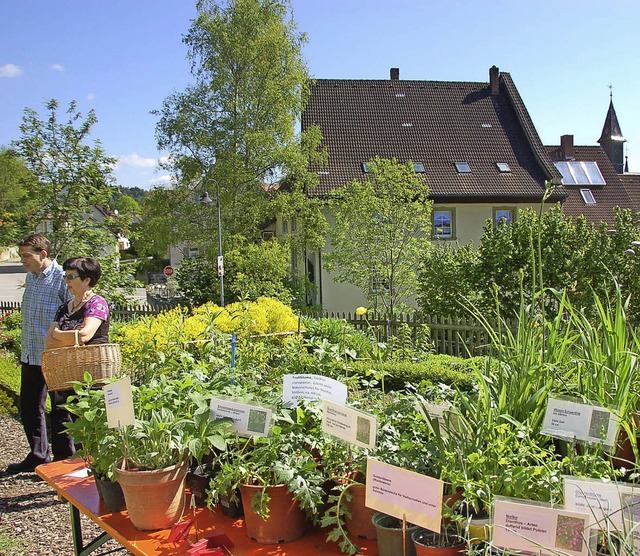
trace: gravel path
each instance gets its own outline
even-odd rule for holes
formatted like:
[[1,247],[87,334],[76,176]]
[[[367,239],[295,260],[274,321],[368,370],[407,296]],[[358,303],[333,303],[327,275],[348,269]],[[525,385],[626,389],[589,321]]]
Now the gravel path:
[[[56,492],[34,473],[25,473],[14,475],[6,474],[5,469],[11,463],[21,461],[28,452],[28,447],[21,424],[16,418],[0,416],[0,429],[1,433],[0,448],[0,556],[22,556],[27,554],[37,556],[74,556],[68,505],[59,501]],[[92,554],[99,555],[113,554],[119,556],[125,556],[131,553],[122,548],[116,541],[110,540]],[[82,515],[82,528],[85,543],[99,534],[102,530],[87,518]]]

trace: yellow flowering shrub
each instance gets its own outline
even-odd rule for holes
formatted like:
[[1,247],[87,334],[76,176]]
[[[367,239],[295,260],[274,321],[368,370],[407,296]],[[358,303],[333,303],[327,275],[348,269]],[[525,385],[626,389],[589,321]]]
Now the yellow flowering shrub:
[[290,307],[275,298],[261,297],[255,302],[260,306],[264,308],[266,312],[268,321],[268,328],[270,333],[296,331],[298,330],[298,318]]
[[230,334],[235,331],[240,337],[245,337],[282,332],[296,332],[298,327],[298,320],[291,308],[276,299],[262,297],[254,302],[236,302],[222,308],[213,303],[208,303],[197,308],[188,316],[188,309],[179,307],[153,316],[144,317],[136,321],[119,327],[116,333],[112,335],[112,340],[120,344],[123,359],[132,363],[134,367],[148,360],[156,359],[159,352],[168,357],[179,356],[188,343],[209,338],[212,331]]

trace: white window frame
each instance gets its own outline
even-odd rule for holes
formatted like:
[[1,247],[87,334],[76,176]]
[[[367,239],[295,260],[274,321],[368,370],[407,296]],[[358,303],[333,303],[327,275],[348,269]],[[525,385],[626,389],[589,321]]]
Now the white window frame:
[[595,205],[596,201],[591,190],[586,188],[580,188],[580,193],[585,204],[590,205]]

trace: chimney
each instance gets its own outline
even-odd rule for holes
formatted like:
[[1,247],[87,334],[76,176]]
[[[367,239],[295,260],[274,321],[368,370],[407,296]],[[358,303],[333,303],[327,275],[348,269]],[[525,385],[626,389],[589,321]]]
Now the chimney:
[[490,77],[490,90],[492,95],[497,95],[499,92],[499,68],[494,65],[490,69],[489,75]]
[[390,68],[390,79],[393,80],[399,80],[399,68]]
[[574,139],[573,135],[563,135],[560,139],[560,145],[561,153],[562,157],[566,160],[574,159],[574,145],[573,141]]

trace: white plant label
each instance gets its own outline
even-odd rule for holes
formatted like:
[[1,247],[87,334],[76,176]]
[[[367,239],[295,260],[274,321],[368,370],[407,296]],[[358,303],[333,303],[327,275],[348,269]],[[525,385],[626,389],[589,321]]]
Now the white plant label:
[[607,482],[597,479],[582,479],[566,476],[564,480],[564,496],[566,509],[591,514],[599,527],[605,531],[612,525],[620,531],[631,529],[629,523],[640,524],[640,486],[615,482]]
[[542,433],[562,439],[575,440],[602,444],[609,447],[614,446],[617,432],[618,420],[610,410],[602,407],[579,403],[559,398],[549,397],[546,411],[542,427]]
[[242,436],[268,436],[270,429],[272,410],[264,406],[248,404],[220,397],[218,398],[212,398],[210,403],[211,415],[212,420],[227,418],[233,419],[233,430],[238,434]]
[[570,511],[540,503],[531,503],[521,500],[496,498],[494,504],[492,534],[492,544],[505,550],[523,551],[543,555],[588,556],[590,552],[590,533],[592,518],[589,514]]
[[353,409],[345,405],[335,403],[328,400],[323,400],[323,405],[322,428],[323,432],[330,434],[360,447],[374,449],[376,445],[377,433],[377,421],[375,417]]
[[106,409],[108,426],[111,428],[119,428],[126,425],[134,425],[135,419],[130,377],[126,376],[103,387]]
[[288,407],[296,407],[298,399],[312,400],[329,400],[339,404],[345,404],[347,400],[347,385],[334,379],[320,375],[306,374],[286,374],[283,378],[283,403]]

